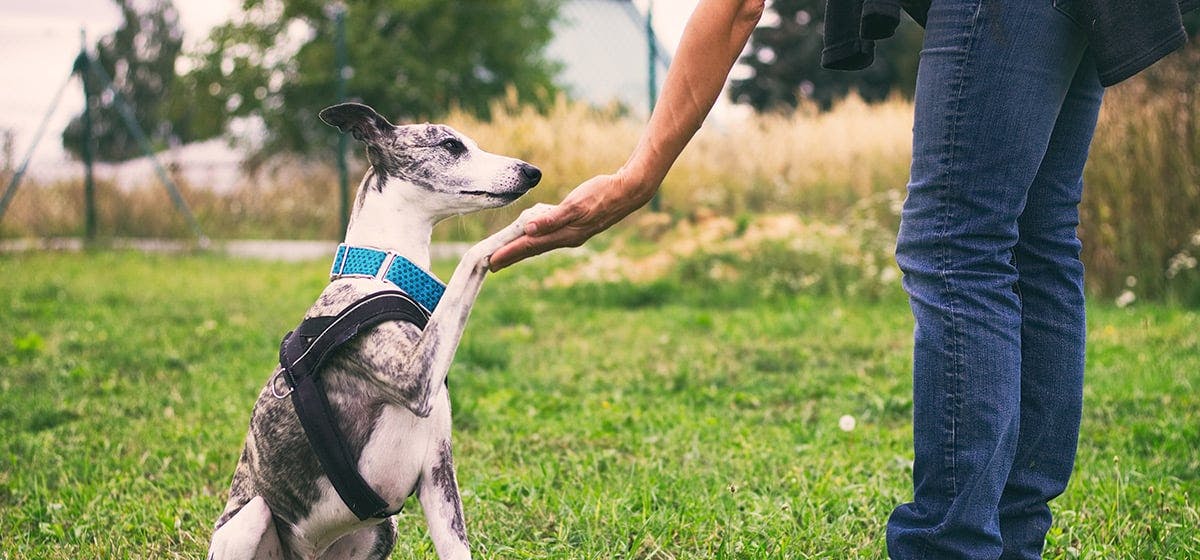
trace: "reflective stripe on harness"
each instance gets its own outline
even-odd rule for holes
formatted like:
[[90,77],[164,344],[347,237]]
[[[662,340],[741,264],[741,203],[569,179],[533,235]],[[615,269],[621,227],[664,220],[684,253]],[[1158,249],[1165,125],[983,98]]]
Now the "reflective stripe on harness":
[[406,321],[424,330],[429,318],[428,312],[402,291],[384,291],[372,294],[354,302],[336,316],[323,316],[306,319],[296,329],[285,336],[280,346],[280,362],[285,380],[290,387],[293,405],[313,451],[337,493],[358,519],[385,518],[398,512],[387,512],[387,502],[368,485],[357,469],[357,462],[336,423],[324,388],[319,376],[322,367],[335,350],[358,335],[385,321]]

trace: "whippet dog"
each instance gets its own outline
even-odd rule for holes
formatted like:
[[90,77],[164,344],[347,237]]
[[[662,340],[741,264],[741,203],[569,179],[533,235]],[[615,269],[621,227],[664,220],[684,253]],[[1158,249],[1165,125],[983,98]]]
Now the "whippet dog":
[[[396,540],[395,513],[414,492],[422,507],[437,554],[444,560],[471,558],[451,450],[451,409],[445,380],[470,311],[486,275],[490,253],[522,235],[525,221],[547,207],[540,205],[525,211],[518,220],[466,251],[423,329],[409,322],[386,321],[362,332],[329,359],[319,373],[335,424],[362,480],[386,505],[387,514],[363,519],[342,498],[316,456],[281,376],[285,368],[277,368],[257,399],[224,512],[217,520],[208,558],[215,560],[262,558],[387,558]],[[485,152],[473,141],[447,126],[432,124],[396,126],[366,105],[347,103],[323,109],[319,118],[365,144],[370,167],[360,184],[345,238],[346,246],[372,249],[407,261],[428,275],[432,226],[446,217],[511,203],[539,182],[540,170],[520,160]],[[335,316],[353,303],[396,286],[381,276],[339,274],[336,261],[331,281],[304,317]],[[338,259],[351,258],[339,248]]]

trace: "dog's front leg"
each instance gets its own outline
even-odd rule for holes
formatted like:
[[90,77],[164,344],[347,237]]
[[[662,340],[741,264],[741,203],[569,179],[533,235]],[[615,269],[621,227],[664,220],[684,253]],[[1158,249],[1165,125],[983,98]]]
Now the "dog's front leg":
[[499,248],[523,235],[524,225],[532,217],[544,211],[550,205],[539,204],[524,211],[516,221],[469,249],[457,266],[437,307],[426,326],[415,350],[410,357],[412,361],[406,371],[427,371],[429,383],[426,388],[425,397],[416,409],[428,412],[430,402],[444,386],[447,375],[473,305],[477,297],[489,267],[488,258]]
[[426,458],[418,491],[418,498],[425,515],[431,538],[440,560],[459,560],[471,558],[466,532],[463,511],[449,439],[441,439],[430,451],[430,455]]

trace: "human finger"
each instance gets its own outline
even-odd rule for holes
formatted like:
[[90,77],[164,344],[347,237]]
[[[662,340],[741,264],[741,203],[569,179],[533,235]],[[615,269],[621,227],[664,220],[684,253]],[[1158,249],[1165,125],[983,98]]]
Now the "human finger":
[[544,236],[559,230],[579,217],[578,206],[562,204],[543,208],[534,207],[537,211],[527,221],[523,230],[527,236]]
[[540,236],[523,236],[505,245],[492,254],[489,260],[489,268],[494,272],[500,270],[527,258],[558,248],[579,245],[578,232],[568,229],[559,229]]

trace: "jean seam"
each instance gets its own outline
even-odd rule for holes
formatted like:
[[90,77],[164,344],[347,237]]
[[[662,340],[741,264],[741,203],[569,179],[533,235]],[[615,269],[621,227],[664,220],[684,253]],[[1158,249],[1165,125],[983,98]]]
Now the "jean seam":
[[[943,185],[940,203],[942,209],[939,215],[940,222],[938,239],[942,240],[939,255],[939,265],[945,297],[951,344],[950,371],[945,372],[947,380],[952,382],[953,388],[946,406],[950,423],[950,437],[948,454],[944,448],[944,461],[949,477],[948,497],[952,498],[957,495],[957,424],[960,419],[962,394],[962,377],[964,366],[959,313],[954,296],[953,282],[949,274],[950,260],[947,244],[950,219],[947,199],[950,185]],[[957,137],[962,121],[966,69],[970,64],[978,34],[978,27],[984,0],[980,0],[976,5],[970,25],[962,61],[958,69],[953,115],[948,133],[947,168],[951,177],[955,176],[955,162],[959,160]]]
[[[1025,323],[1025,318],[1024,299],[1021,288],[1022,279],[1019,253],[1018,249],[1024,241],[1024,237],[1021,232],[1020,219],[1018,215],[1017,240],[1010,252],[1010,261],[1016,274],[1016,280],[1013,285],[1013,290],[1017,298],[1020,309],[1020,324],[1022,328]],[[1027,189],[1026,194],[1026,200],[1028,202],[1029,192]]]

